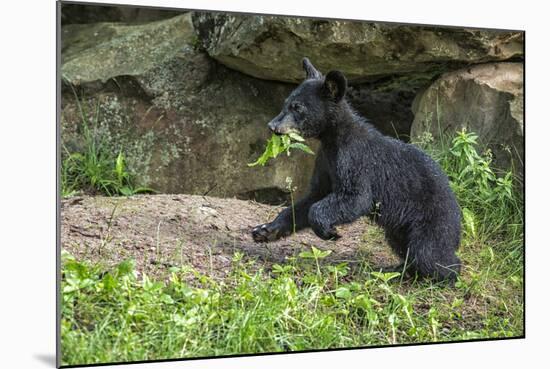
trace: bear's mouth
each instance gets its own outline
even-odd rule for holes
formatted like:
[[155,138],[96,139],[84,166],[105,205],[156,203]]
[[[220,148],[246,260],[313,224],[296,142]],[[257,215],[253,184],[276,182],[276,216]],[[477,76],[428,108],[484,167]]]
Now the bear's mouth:
[[282,135],[286,135],[294,133],[298,135],[301,135],[301,133],[298,129],[294,128],[287,128],[286,130],[284,126],[283,129],[281,129],[271,130],[271,132],[275,134],[280,136]]

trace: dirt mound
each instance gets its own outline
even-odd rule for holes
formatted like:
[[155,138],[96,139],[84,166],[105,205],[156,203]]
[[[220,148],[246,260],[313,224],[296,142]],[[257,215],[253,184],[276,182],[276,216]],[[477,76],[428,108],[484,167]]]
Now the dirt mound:
[[310,230],[304,230],[284,239],[266,244],[255,243],[249,233],[254,226],[272,220],[282,208],[249,201],[187,195],[141,195],[129,197],[75,197],[61,200],[61,247],[80,260],[98,261],[110,265],[132,257],[136,262],[136,270],[162,278],[166,277],[168,268],[172,266],[189,265],[206,274],[216,278],[223,278],[229,270],[235,252],[243,253],[245,259],[257,261],[256,265],[269,267],[272,263],[284,263],[286,258],[307,250],[312,246],[333,251],[325,262],[332,263],[347,262],[352,265],[363,259],[373,266],[392,264],[396,262],[384,240],[380,229],[363,218],[351,224],[339,227],[340,239],[336,241],[322,241]]

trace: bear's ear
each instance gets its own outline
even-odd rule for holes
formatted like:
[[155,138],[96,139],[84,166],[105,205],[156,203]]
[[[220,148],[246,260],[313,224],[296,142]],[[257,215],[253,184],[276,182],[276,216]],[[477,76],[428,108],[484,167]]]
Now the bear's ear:
[[342,72],[333,70],[328,73],[325,78],[325,81],[322,87],[322,91],[324,96],[332,100],[337,103],[341,101],[345,95],[347,87],[347,81],[345,77]]
[[309,60],[306,56],[302,60],[303,69],[305,70],[306,74],[306,79],[320,79],[322,78],[322,74],[317,70]]

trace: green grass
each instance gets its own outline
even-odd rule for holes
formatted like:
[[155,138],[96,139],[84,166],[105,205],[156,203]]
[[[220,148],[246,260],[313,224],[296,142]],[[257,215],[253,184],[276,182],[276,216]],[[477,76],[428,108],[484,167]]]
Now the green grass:
[[127,196],[139,193],[149,193],[154,191],[148,187],[135,186],[135,176],[126,168],[126,161],[122,149],[116,154],[107,148],[97,130],[101,119],[99,105],[99,101],[93,114],[89,114],[79,100],[75,92],[75,98],[80,114],[79,128],[82,134],[82,148],[77,151],[70,151],[63,145],[61,172],[61,191],[62,197],[69,197],[80,193],[93,194],[100,194],[109,196],[122,195]]
[[464,235],[459,255],[465,266],[454,289],[425,280],[406,280],[398,273],[376,274],[365,259],[357,265],[331,264],[324,259],[330,252],[314,248],[267,270],[256,262],[244,260],[241,254],[235,254],[229,276],[221,281],[198,272],[185,264],[171,269],[171,278],[166,281],[155,281],[135,273],[131,260],[116,266],[107,266],[77,261],[67,253],[63,255],[62,296],[62,363],[75,364],[287,351],[409,343],[450,341],[502,337],[523,336],[523,194],[511,173],[495,174],[490,164],[490,156],[478,153],[475,135],[461,131],[443,146],[435,145],[428,139],[419,144],[441,163],[448,175],[464,213],[463,221]]

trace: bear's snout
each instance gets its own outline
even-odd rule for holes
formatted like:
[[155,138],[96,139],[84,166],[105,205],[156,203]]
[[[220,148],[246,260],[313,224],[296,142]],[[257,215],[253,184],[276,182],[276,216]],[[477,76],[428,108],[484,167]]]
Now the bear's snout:
[[291,114],[285,114],[281,113],[271,121],[268,124],[269,129],[274,133],[279,135],[286,134],[292,131],[297,131],[296,122]]

